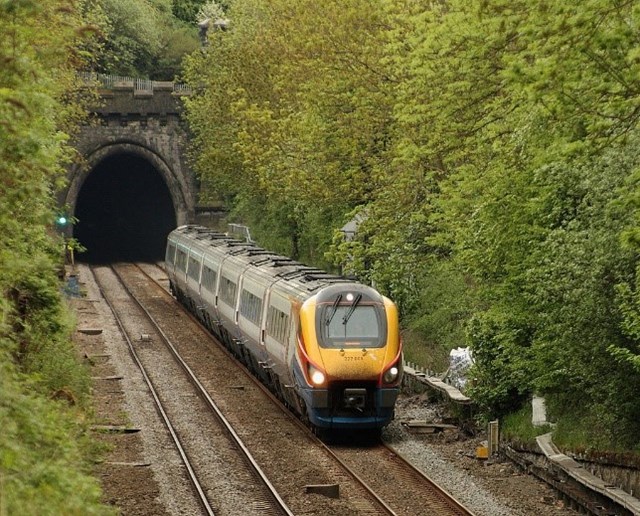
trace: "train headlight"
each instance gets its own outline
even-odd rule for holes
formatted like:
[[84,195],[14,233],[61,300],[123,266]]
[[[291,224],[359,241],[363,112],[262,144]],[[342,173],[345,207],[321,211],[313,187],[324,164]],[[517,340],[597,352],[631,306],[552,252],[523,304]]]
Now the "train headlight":
[[325,383],[326,378],[324,373],[313,366],[309,363],[309,376],[311,381],[314,385],[319,386]]
[[390,384],[394,382],[398,379],[399,373],[399,368],[395,365],[385,371],[383,378],[384,383],[389,384]]

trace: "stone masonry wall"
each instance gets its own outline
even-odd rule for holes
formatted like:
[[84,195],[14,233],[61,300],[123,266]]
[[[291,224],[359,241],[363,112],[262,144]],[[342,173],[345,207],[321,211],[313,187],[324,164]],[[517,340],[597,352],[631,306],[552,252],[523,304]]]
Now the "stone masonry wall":
[[114,84],[112,88],[101,90],[102,105],[95,108],[95,117],[91,124],[82,127],[73,144],[81,158],[68,169],[68,187],[59,193],[58,199],[61,206],[66,205],[74,212],[79,192],[84,181],[94,168],[106,157],[124,152],[136,154],[150,162],[162,176],[172,197],[178,225],[191,222],[194,217],[197,194],[195,178],[186,161],[187,131],[181,119],[182,103],[179,95],[174,93],[173,83],[153,83],[153,90],[139,90],[132,80]]

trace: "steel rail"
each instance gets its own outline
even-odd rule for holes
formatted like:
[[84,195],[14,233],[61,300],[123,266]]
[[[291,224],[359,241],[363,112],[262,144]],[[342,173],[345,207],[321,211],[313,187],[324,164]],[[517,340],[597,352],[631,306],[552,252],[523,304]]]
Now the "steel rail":
[[402,454],[389,444],[381,441],[381,445],[400,460],[409,469],[416,475],[424,481],[433,486],[438,492],[438,494],[450,504],[454,510],[458,511],[460,515],[471,516],[476,516],[471,511],[462,504],[442,487],[413,464]]
[[[123,337],[126,341],[131,355],[137,366],[140,370],[144,380],[154,400],[156,408],[164,423],[171,437],[185,467],[190,481],[195,490],[200,503],[207,514],[211,516],[216,516],[208,500],[194,470],[183,446],[163,406],[159,396],[139,357],[127,332],[122,321],[110,300],[105,296],[104,291],[97,276],[93,274],[99,289],[101,296],[105,300],[111,311]],[[93,267],[90,271],[93,273]]]
[[[177,350],[150,312],[145,308],[137,297],[127,286],[119,272],[113,266],[112,269],[128,293],[146,315],[160,335],[178,363],[183,369],[191,382],[196,388],[201,398],[215,415],[236,445],[241,451],[247,462],[271,495],[279,510],[288,516],[295,516],[288,507],[255,459],[240,437],[210,396],[205,388],[188,365],[182,358]],[[156,280],[146,273],[143,269],[136,265],[132,264],[147,277],[166,292],[166,290],[159,285]]]
[[[201,321],[185,308],[182,304],[178,303],[180,307],[189,318],[200,326],[204,328],[206,334],[210,336],[211,340],[232,360],[239,365],[244,373],[281,411],[286,417],[306,433],[309,438],[326,453],[329,457],[340,465],[348,475],[352,477],[380,506],[385,513],[391,516],[398,516],[393,510],[379,495],[341,459],[321,440],[314,434],[310,427],[306,425],[287,408],[283,404],[280,400],[241,363],[225,346],[221,345],[215,337],[203,326]],[[175,300],[167,290],[155,279],[143,269],[136,264],[136,266],[168,296]],[[164,271],[159,265],[153,264],[157,267]]]
[[[328,445],[316,436],[309,427],[291,413],[274,394],[247,369],[225,346],[221,345],[213,335],[202,324],[197,318],[182,305],[178,303],[184,313],[200,326],[204,328],[206,332],[225,354],[240,365],[245,374],[272,400],[277,407],[300,428],[307,432],[308,436],[316,445],[320,447],[352,477],[380,506],[388,515],[398,516],[390,505],[385,502],[366,481],[362,478]],[[382,441],[381,445],[385,447],[407,465],[412,471],[423,479],[425,483],[432,487],[461,515],[474,516],[474,514],[466,508],[423,472],[412,464],[397,451]],[[168,296],[173,297],[159,282],[143,269],[135,265]],[[156,267],[164,272],[164,268],[156,264],[152,264]]]

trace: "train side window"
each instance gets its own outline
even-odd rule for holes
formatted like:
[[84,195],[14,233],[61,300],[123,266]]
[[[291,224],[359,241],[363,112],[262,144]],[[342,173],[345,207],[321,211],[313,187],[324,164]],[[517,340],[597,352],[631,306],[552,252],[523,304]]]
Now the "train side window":
[[216,279],[216,271],[205,265],[202,271],[202,286],[211,293],[215,293]]
[[289,327],[289,315],[286,314],[282,312],[279,312],[280,324],[280,334],[281,342],[285,342],[287,338],[287,335]]
[[220,300],[232,308],[235,305],[236,291],[237,286],[234,282],[223,276],[221,277],[220,284],[220,290],[219,294]]
[[200,273],[200,262],[196,257],[190,256],[188,262],[189,263],[188,267],[188,271],[187,273],[189,277],[196,281],[200,280],[199,279]]
[[186,254],[183,250],[177,249],[176,267],[183,272],[186,272],[186,264],[187,258]]
[[286,341],[289,325],[289,317],[288,315],[272,306],[268,307],[267,320],[267,324],[266,328],[267,334],[276,340],[281,343],[285,343]]
[[258,324],[260,320],[260,316],[262,308],[262,301],[260,298],[248,291],[243,289],[241,294],[240,305],[240,313],[246,318],[256,324]]

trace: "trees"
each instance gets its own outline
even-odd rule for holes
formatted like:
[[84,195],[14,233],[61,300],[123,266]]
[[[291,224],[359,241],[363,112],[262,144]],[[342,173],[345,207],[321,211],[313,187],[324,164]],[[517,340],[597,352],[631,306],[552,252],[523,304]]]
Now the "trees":
[[198,22],[197,15],[202,6],[206,3],[206,0],[173,0],[172,5],[172,11],[175,17],[189,24],[194,24]]
[[56,271],[61,249],[49,231],[54,222],[55,205],[54,192],[64,178],[64,165],[72,154],[65,142],[83,110],[75,70],[82,65],[85,56],[80,44],[94,31],[82,18],[83,2],[21,0],[14,2],[0,2],[0,61],[3,67],[0,83],[0,236],[0,395],[0,418],[3,430],[0,436],[0,506],[10,514],[67,513],[108,514],[108,510],[99,504],[100,494],[97,482],[86,475],[87,457],[78,407],[69,407],[52,399],[54,392],[64,389],[81,401],[87,387],[87,378],[76,361],[70,341],[71,326],[61,301]]
[[171,0],[96,0],[89,3],[91,19],[100,32],[102,46],[95,54],[90,68],[102,73],[136,77],[146,77],[157,80],[173,80],[180,72],[181,61],[185,55],[199,48],[196,22],[185,22],[173,17]]
[[[582,419],[595,437],[605,435],[609,443],[634,445],[638,405],[631,401],[629,386],[637,386],[640,378],[626,366],[611,374],[614,363],[608,346],[635,351],[638,345],[621,331],[621,314],[615,291],[634,279],[635,256],[620,244],[620,228],[630,225],[630,212],[619,207],[624,186],[637,166],[635,109],[634,62],[635,35],[628,28],[639,13],[633,5],[593,1],[576,6],[553,6],[546,3],[450,2],[439,13],[438,26],[419,32],[426,35],[414,49],[407,97],[418,99],[418,108],[406,101],[400,121],[410,120],[408,148],[411,166],[435,167],[439,174],[430,216],[433,233],[426,240],[442,246],[470,284],[475,302],[468,324],[468,337],[478,358],[476,394],[494,416],[513,409],[534,389],[546,394],[553,413]],[[436,88],[438,99],[420,93],[420,84]],[[586,407],[575,407],[575,397],[588,400]],[[619,404],[620,392],[630,402]]]
[[[363,279],[372,282],[399,302],[405,323],[424,332],[426,341],[473,345],[477,359],[474,392],[489,414],[500,415],[518,407],[534,390],[546,395],[553,415],[569,415],[612,444],[635,445],[640,412],[631,391],[638,386],[637,230],[638,42],[635,29],[640,10],[632,1],[588,0],[574,6],[543,1],[457,0],[435,3],[396,1],[323,3],[245,0],[230,5],[231,30],[211,33],[207,52],[192,57],[187,76],[203,93],[189,102],[189,119],[196,132],[196,161],[203,183],[225,193],[239,216],[250,222],[263,242],[322,264],[321,254]],[[357,214],[360,224],[355,240],[347,242],[338,233],[331,246],[331,233]],[[585,408],[572,403],[577,395],[589,401]]]
[[203,21],[197,18],[201,14],[203,10],[206,12],[214,5],[220,9],[225,10],[229,8],[229,2],[225,1],[205,0],[172,0],[172,9],[173,13],[178,19],[183,21],[190,25]]
[[[277,248],[310,258],[319,244],[324,248],[345,212],[364,202],[377,182],[373,169],[383,150],[388,112],[385,94],[389,85],[378,62],[379,52],[380,21],[365,3],[355,2],[347,6],[333,1],[320,5],[301,0],[294,2],[237,2],[228,12],[233,29],[226,32],[211,32],[207,52],[192,59],[187,76],[194,86],[206,84],[206,93],[188,104],[190,125],[195,130],[199,149],[198,166],[204,183],[215,184],[229,193],[237,210],[252,222],[258,235],[271,234]],[[315,261],[322,261],[322,255],[315,254]]]

